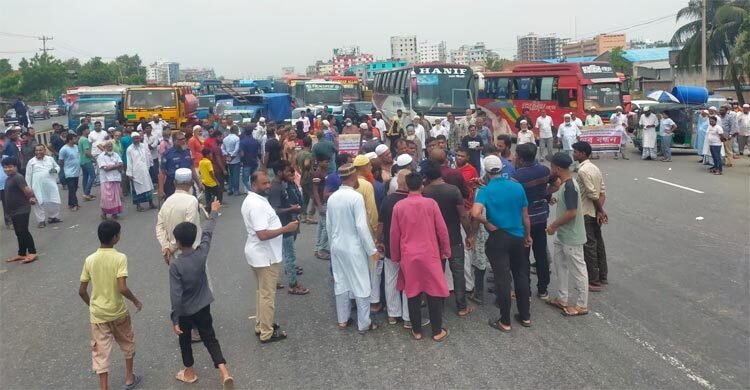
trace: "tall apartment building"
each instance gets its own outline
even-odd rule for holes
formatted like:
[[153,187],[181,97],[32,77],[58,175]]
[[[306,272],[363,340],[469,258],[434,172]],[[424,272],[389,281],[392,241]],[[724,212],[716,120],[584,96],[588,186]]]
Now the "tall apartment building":
[[564,40],[554,35],[540,36],[534,33],[530,33],[524,36],[517,37],[517,53],[516,57],[518,61],[524,62],[539,61],[546,59],[561,59]]
[[179,62],[171,62],[160,60],[151,64],[146,67],[146,78],[147,84],[154,85],[169,85],[180,80]]
[[342,75],[346,72],[353,66],[361,64],[366,64],[374,61],[374,57],[372,54],[360,53],[357,50],[357,55],[338,55],[334,57],[332,61],[333,65],[332,73],[335,75]]
[[564,57],[568,58],[573,57],[598,56],[617,47],[626,47],[626,35],[624,34],[600,34],[591,39],[577,41],[563,45],[562,53]]
[[482,65],[486,63],[488,51],[484,42],[478,42],[473,45],[463,45],[456,49],[450,51],[450,62],[465,65],[475,65],[479,64]]
[[390,37],[391,49],[391,58],[404,60],[411,63],[419,61],[417,40],[415,35],[411,35],[407,36],[394,36]]
[[446,41],[434,42],[423,41],[418,43],[418,60],[420,63],[435,62],[447,62]]

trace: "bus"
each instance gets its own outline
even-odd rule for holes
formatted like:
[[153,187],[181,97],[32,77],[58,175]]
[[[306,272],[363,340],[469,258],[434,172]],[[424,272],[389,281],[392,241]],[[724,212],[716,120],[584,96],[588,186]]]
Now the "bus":
[[284,76],[279,82],[286,85],[286,90],[282,90],[282,86],[275,87],[275,92],[288,93],[292,96],[292,100],[296,107],[300,107],[303,106],[304,87],[304,83],[312,79],[310,77],[300,76]]
[[476,100],[476,79],[474,73],[468,65],[434,63],[416,64],[375,73],[373,88],[373,104],[383,115],[386,122],[396,115],[398,108],[407,114],[407,123],[416,114],[422,115],[431,125],[435,119],[444,118],[450,112],[458,119],[464,116],[467,109],[475,109]]
[[[545,109],[556,127],[563,122],[563,115],[572,112],[583,121],[589,108],[596,107],[603,121],[607,122],[617,106],[623,106],[622,81],[608,62],[583,62],[585,63],[531,64],[516,65],[511,71],[495,72],[487,72],[480,76],[479,87],[478,108],[486,112],[492,126],[493,134],[516,133],[515,122],[524,109],[529,109],[529,117],[535,120],[541,109]],[[539,137],[536,129],[535,136]]]
[[361,81],[358,77],[354,76],[331,76],[325,79],[336,82],[337,82],[342,84],[343,90],[343,98],[345,102],[361,101],[362,99],[363,86]]

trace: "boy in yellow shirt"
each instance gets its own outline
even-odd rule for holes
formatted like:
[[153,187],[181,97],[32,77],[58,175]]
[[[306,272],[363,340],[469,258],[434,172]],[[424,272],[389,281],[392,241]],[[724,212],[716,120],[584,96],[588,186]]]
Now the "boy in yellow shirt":
[[[118,222],[111,220],[100,222],[98,229],[98,236],[101,244],[98,250],[86,258],[80,278],[79,296],[89,306],[92,347],[92,358],[93,368],[99,376],[100,389],[108,389],[108,377],[113,341],[117,343],[124,354],[126,362],[125,390],[131,390],[139,385],[143,377],[133,373],[133,363],[135,352],[135,342],[130,316],[123,297],[133,302],[138,313],[143,305],[130,291],[126,282],[128,275],[126,255],[113,248],[119,242],[121,226]],[[89,281],[92,285],[91,297],[87,291]]]
[[214,198],[219,199],[223,198],[215,175],[212,161],[209,158],[211,151],[209,148],[204,148],[202,151],[203,158],[200,160],[198,168],[200,177],[205,189],[205,203],[206,211],[210,213],[210,206]]

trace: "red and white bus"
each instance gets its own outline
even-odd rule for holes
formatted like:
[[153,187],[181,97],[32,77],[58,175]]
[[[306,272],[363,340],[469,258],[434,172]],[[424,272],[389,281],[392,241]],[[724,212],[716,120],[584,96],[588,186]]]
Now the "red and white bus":
[[348,102],[361,101],[363,88],[361,80],[355,76],[331,76],[325,78],[326,80],[340,83],[343,88],[343,96],[344,102]]
[[572,112],[583,121],[589,108],[596,107],[603,121],[607,122],[617,106],[623,106],[623,95],[621,91],[622,80],[613,70],[612,66],[606,62],[544,64],[540,63],[518,65],[510,71],[496,72],[487,72],[479,76],[478,108],[486,112],[493,127],[493,134],[516,133],[515,123],[525,109],[529,109],[529,117],[535,121],[541,109],[545,109],[547,113],[552,119],[555,126],[563,122],[564,114]]
[[438,118],[444,119],[449,112],[454,114],[457,119],[463,117],[467,109],[474,109],[476,102],[476,81],[475,74],[469,66],[456,64],[434,63],[423,63],[379,72],[375,74],[373,86],[373,104],[377,110],[381,111],[387,123],[396,113],[399,108],[408,116],[407,122],[416,114],[423,116],[431,123]]

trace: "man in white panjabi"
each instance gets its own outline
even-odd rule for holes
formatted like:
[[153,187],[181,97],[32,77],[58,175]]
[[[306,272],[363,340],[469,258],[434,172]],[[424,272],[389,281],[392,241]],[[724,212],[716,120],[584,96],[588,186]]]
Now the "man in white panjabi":
[[26,169],[25,179],[29,186],[32,190],[37,201],[32,207],[33,212],[38,223],[39,229],[45,227],[47,223],[57,223],[62,222],[59,218],[61,200],[57,183],[57,177],[60,169],[59,166],[52,157],[45,155],[45,147],[42,145],[37,145],[35,149],[35,158],[30,159],[27,164]]
[[142,142],[142,136],[137,132],[133,132],[131,136],[133,143],[127,148],[126,152],[128,164],[126,168],[126,175],[133,184],[133,195],[132,200],[136,207],[137,211],[143,211],[141,203],[149,203],[149,209],[155,209],[152,199],[152,195],[154,187],[150,175],[149,171],[153,164],[150,151],[148,146]]
[[659,124],[659,120],[656,115],[652,114],[649,107],[647,106],[643,109],[644,113],[639,120],[639,125],[642,129],[642,159],[644,160],[648,159],[655,160],[657,159],[656,143],[656,128]]
[[326,221],[330,242],[332,272],[334,280],[334,289],[338,324],[341,329],[346,329],[350,320],[351,299],[356,300],[358,329],[360,333],[375,329],[379,326],[372,322],[370,316],[370,299],[371,291],[370,268],[370,259],[378,259],[382,258],[375,245],[368,223],[364,199],[354,188],[358,180],[355,169],[352,164],[346,164],[337,169],[342,181],[341,187],[329,197],[327,206]]

